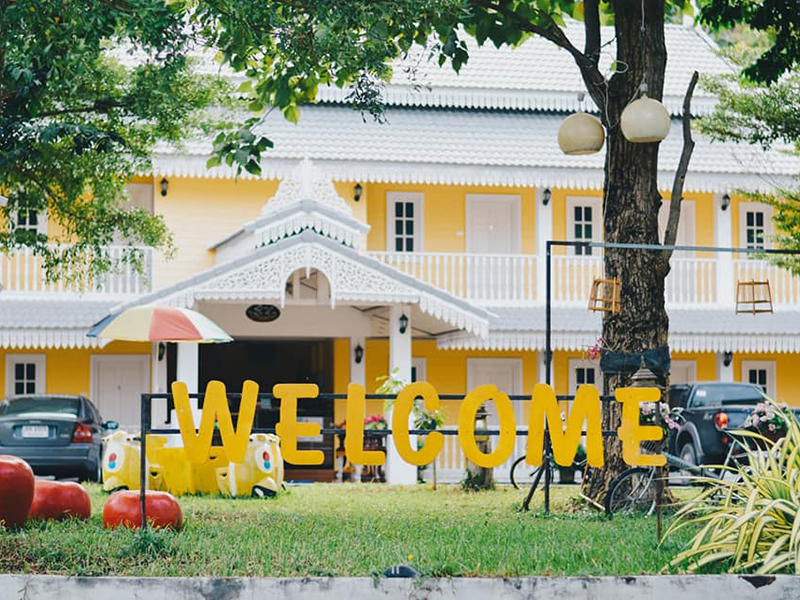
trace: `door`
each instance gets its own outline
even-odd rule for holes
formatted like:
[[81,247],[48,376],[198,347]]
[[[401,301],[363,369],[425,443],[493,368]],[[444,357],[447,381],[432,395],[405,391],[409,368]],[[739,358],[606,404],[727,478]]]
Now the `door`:
[[140,430],[140,395],[150,390],[149,355],[119,355],[117,356],[94,356],[92,367],[92,399],[104,420],[116,420],[124,431]]
[[501,255],[518,254],[520,250],[520,197],[512,195],[468,194],[466,198],[467,228],[467,253],[485,256],[468,256],[466,260],[466,277],[468,298],[479,300],[489,299],[495,297],[495,289],[509,289],[514,281],[524,281],[524,273],[512,273],[512,269],[519,268],[519,262],[485,255]]

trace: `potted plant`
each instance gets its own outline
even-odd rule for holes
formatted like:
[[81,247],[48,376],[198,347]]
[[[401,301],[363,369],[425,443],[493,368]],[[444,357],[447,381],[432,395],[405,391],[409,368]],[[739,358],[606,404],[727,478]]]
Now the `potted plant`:
[[785,403],[778,404],[768,401],[757,403],[742,425],[744,429],[761,435],[772,441],[776,441],[785,436],[788,428],[787,416],[790,411],[789,407]]

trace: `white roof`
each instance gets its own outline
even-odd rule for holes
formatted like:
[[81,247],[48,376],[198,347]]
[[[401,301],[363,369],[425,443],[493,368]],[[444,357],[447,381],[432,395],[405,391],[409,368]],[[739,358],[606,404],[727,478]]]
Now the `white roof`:
[[[299,159],[309,157],[330,177],[338,181],[376,181],[450,184],[548,186],[594,189],[602,188],[604,152],[587,156],[566,156],[557,148],[557,132],[564,115],[536,112],[484,110],[430,109],[395,107],[387,109],[387,123],[365,122],[359,113],[344,106],[322,105],[303,107],[299,124],[291,124],[276,111],[265,120],[264,131],[276,145],[264,154],[262,177],[270,179],[287,177]],[[789,185],[800,170],[800,157],[775,150],[765,151],[751,145],[714,142],[695,133],[696,146],[686,181],[686,190],[724,192],[739,188],[762,190]],[[206,161],[211,149],[211,141],[186,143],[180,152],[162,146],[154,161],[156,176],[228,178],[233,176],[232,168],[225,166],[206,169]],[[680,124],[675,120],[668,138],[661,144],[659,186],[663,189],[670,189],[682,146]]]
[[108,314],[108,311],[119,301],[90,301],[83,299],[64,300],[24,299],[8,299],[0,298],[0,348],[71,348],[94,347],[102,345],[98,340],[87,338],[86,333],[90,326]]

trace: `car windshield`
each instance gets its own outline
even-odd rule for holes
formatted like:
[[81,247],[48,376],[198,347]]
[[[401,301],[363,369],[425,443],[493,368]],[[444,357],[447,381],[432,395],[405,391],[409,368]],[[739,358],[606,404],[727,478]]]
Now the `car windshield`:
[[728,385],[698,386],[691,404],[697,407],[703,407],[720,406],[730,404],[743,404],[747,405],[754,404],[764,401],[765,397],[757,387],[744,384],[732,384]]
[[6,400],[0,404],[0,416],[22,415],[31,413],[44,414],[55,414],[78,417],[80,410],[80,400],[76,398],[19,398],[11,400]]

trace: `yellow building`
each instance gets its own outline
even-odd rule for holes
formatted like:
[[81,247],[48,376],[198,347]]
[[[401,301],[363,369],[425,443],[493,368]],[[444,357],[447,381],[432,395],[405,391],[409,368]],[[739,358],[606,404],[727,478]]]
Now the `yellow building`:
[[[314,381],[324,392],[343,393],[349,380],[375,390],[377,378],[397,369],[400,378],[430,380],[441,394],[460,394],[489,381],[510,394],[529,394],[535,381],[544,381],[546,246],[547,240],[602,241],[603,154],[571,158],[559,152],[555,137],[562,118],[578,108],[578,79],[567,55],[534,38],[516,50],[476,49],[460,75],[422,63],[414,83],[397,76],[386,88],[387,124],[367,122],[345,105],[341,91],[322,89],[320,105],[304,107],[297,126],[270,115],[264,129],[276,145],[264,158],[262,177],[235,176],[228,167],[205,168],[211,143],[201,140],[179,150],[162,150],[155,156],[153,174],[129,185],[132,202],[163,216],[176,237],[177,255],[169,261],[148,249],[145,274],[118,273],[93,290],[43,282],[37,261],[24,253],[0,256],[0,389],[7,393],[82,393],[92,399],[106,418],[136,429],[141,391],[165,391],[176,378],[201,391],[210,379],[220,379],[235,391],[249,377],[267,390],[277,382]],[[741,254],[675,252],[667,285],[673,381],[752,381],[779,400],[800,406],[800,280],[767,263]],[[699,136],[687,178],[679,245],[751,247],[770,244],[771,208],[739,199],[736,189],[765,189],[788,182],[800,167],[796,158],[751,147],[711,142]],[[553,340],[552,378],[557,394],[571,394],[580,383],[602,383],[598,362],[584,357],[601,333],[600,317],[586,309],[591,281],[602,274],[602,253],[555,249],[552,256]],[[221,325],[237,340],[230,345],[99,343],[84,336],[90,325],[118,307],[150,302],[195,308]],[[667,26],[669,61],[664,103],[676,118],[693,68],[707,75],[729,71],[701,33],[689,27]],[[775,314],[735,315],[736,281],[770,280]],[[669,189],[681,144],[678,126],[661,145],[661,188]],[[306,417],[329,426],[343,419],[343,407],[319,401],[319,409],[306,408]],[[459,473],[463,459],[449,438],[440,462],[445,473]],[[701,115],[713,106],[714,98],[699,90],[692,111]],[[166,405],[156,409],[155,422],[170,421]],[[368,412],[380,412],[382,403],[373,400]],[[453,424],[455,401],[446,406]],[[308,476],[327,478],[331,469]],[[328,463],[333,449],[325,437]],[[43,215],[33,227],[47,227]]]

